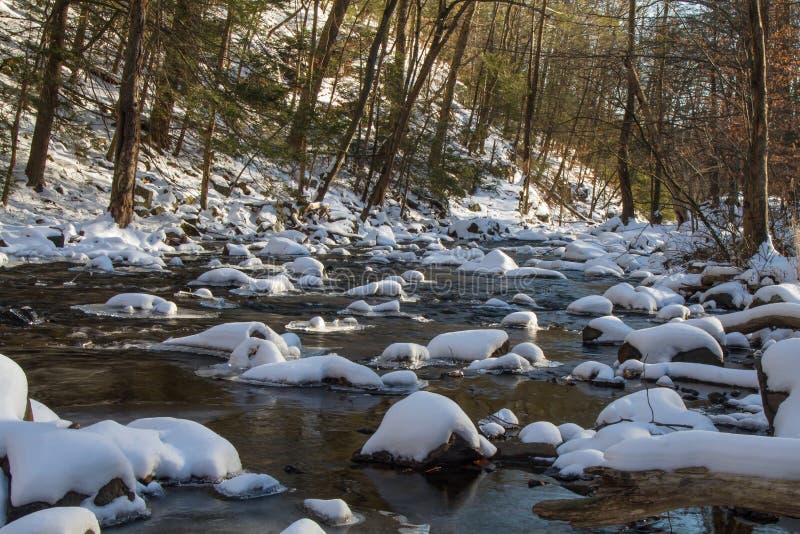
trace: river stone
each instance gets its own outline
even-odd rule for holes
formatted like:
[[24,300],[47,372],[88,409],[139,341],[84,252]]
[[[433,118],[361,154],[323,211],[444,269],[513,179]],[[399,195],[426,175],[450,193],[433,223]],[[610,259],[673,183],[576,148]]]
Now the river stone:
[[419,462],[403,458],[396,458],[390,453],[386,451],[380,451],[370,454],[361,454],[359,449],[352,456],[352,461],[360,463],[371,463],[386,464],[393,467],[408,468],[415,470],[427,470],[433,467],[445,467],[454,468],[471,466],[477,462],[488,460],[480,451],[474,448],[460,436],[456,433],[452,433],[448,442],[431,451],[423,461]]
[[533,458],[548,457],[553,457],[557,456],[556,448],[553,444],[547,443],[527,443],[507,441],[494,443],[498,447],[498,451],[494,459],[501,462],[512,463],[520,463],[529,465]]
[[[671,361],[676,362],[682,362],[697,363],[721,366],[724,364],[723,360],[706,347],[699,347],[688,351],[678,352],[672,357]],[[639,350],[629,343],[623,343],[618,352],[618,361],[621,363],[630,359],[642,360],[642,356]]]
[[589,326],[585,326],[582,332],[582,340],[584,344],[589,343],[597,343],[594,341],[602,336],[603,332],[595,328]]

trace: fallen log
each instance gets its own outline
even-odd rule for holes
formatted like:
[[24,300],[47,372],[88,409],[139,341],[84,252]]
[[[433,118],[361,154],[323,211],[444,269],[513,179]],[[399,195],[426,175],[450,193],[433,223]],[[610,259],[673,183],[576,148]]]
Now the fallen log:
[[699,506],[722,506],[742,508],[779,516],[800,517],[800,503],[797,480],[784,480],[711,472],[702,467],[685,468],[672,471],[655,470],[641,471],[620,471],[605,467],[592,467],[585,470],[585,474],[598,475],[591,482],[592,497],[541,501],[533,507],[533,512],[543,519],[567,521],[574,527],[589,528],[623,524],[643,519],[676,509]]
[[786,302],[767,304],[745,310],[717,316],[721,323],[726,333],[735,332],[746,334],[752,333],[765,328],[779,328],[800,329],[800,304]]

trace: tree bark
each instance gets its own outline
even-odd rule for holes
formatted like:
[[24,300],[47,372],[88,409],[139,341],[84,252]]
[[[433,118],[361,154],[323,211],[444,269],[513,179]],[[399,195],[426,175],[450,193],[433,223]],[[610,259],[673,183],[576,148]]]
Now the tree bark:
[[760,246],[769,240],[768,213],[768,156],[769,138],[766,46],[768,27],[767,21],[768,7],[768,0],[747,0],[749,29],[750,89],[751,104],[750,111],[750,142],[743,198],[743,241],[745,258],[749,258],[758,253]]
[[117,139],[114,156],[114,170],[109,210],[118,226],[125,229],[132,221],[135,182],[138,159],[140,129],[140,116],[141,108],[139,83],[143,60],[143,47],[146,17],[149,0],[130,0],[128,16],[129,21],[128,40],[117,108],[117,127],[115,135]]
[[324,177],[316,195],[315,202],[322,202],[331,184],[336,178],[344,163],[348,151],[359,124],[363,117],[368,99],[375,81],[379,51],[387,36],[390,22],[398,0],[387,0],[377,31],[370,48],[363,83],[354,114],[336,152],[336,158],[329,171]]
[[455,45],[453,55],[448,73],[442,98],[442,102],[428,159],[428,165],[430,169],[436,169],[441,165],[447,131],[450,121],[450,113],[454,97],[459,71],[467,45],[472,20],[475,9],[474,3],[465,14]]
[[521,216],[525,216],[529,209],[529,193],[532,177],[530,159],[531,161],[532,132],[539,82],[543,30],[544,22],[546,16],[547,0],[542,0],[541,12],[536,31],[536,44],[531,59],[528,78],[528,90],[525,108],[523,139],[523,149],[521,170],[524,177],[523,197],[521,205]]
[[58,104],[58,97],[61,84],[61,68],[65,55],[65,40],[67,19],[70,0],[55,0],[46,29],[48,42],[46,55],[47,59],[43,73],[42,84],[37,105],[38,111],[30,148],[30,152],[25,171],[28,180],[27,185],[34,188],[37,192],[41,192],[45,186],[45,171],[50,140]]
[[635,92],[633,74],[633,57],[635,49],[635,24],[636,0],[629,0],[628,23],[627,30],[628,34],[625,67],[626,67],[627,95],[620,135],[619,149],[617,154],[618,174],[622,207],[621,219],[625,225],[635,217],[634,201],[632,189],[632,180],[630,166],[630,155],[629,148],[634,119]]

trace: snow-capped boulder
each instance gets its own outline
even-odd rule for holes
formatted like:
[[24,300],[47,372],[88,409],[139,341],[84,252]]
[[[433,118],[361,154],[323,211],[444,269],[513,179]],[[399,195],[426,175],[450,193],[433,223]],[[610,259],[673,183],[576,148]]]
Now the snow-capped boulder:
[[142,293],[123,293],[114,296],[106,301],[105,306],[114,309],[130,309],[153,313],[166,316],[177,315],[177,306],[172,302],[156,296]]
[[775,436],[782,437],[800,438],[800,371],[798,371],[798,361],[800,361],[800,338],[793,338],[776,342],[763,352],[761,363],[767,382],[765,414],[770,418],[775,430]]
[[642,390],[614,400],[601,411],[596,420],[596,425],[606,425],[629,421],[638,422],[646,424],[651,434],[661,434],[671,432],[677,429],[696,429],[716,431],[716,428],[707,416],[687,409],[679,394],[668,388],[652,388],[647,390]]
[[415,270],[410,270],[403,272],[400,276],[408,283],[420,283],[425,281],[425,276],[422,272]]
[[320,278],[324,278],[324,265],[317,259],[310,257],[299,257],[292,261],[283,265],[290,272],[296,275],[311,275]]
[[379,365],[390,364],[409,368],[413,369],[417,368],[430,359],[428,348],[418,344],[401,342],[399,343],[394,343],[385,348],[382,354],[375,360]]
[[303,503],[304,508],[328,525],[338,527],[351,525],[359,521],[353,513],[345,501],[341,499],[331,499],[327,500],[321,499],[305,499]]
[[620,318],[613,316],[605,316],[592,319],[582,331],[583,344],[613,344],[622,343],[626,336],[634,330],[624,323]]
[[311,254],[308,247],[286,237],[275,236],[271,238],[266,245],[258,254],[260,256],[303,256]]
[[600,295],[589,295],[578,299],[569,304],[567,308],[568,313],[580,315],[593,315],[604,316],[611,315],[613,310],[613,303],[605,297]]
[[648,363],[658,363],[674,361],[679,361],[721,365],[724,360],[723,351],[717,340],[705,331],[685,323],[678,322],[664,324],[657,326],[634,331],[627,335],[618,353],[618,361],[623,362],[629,359],[636,359]]
[[575,380],[591,382],[598,385],[615,386],[624,386],[624,379],[621,377],[616,377],[613,369],[609,366],[603,363],[594,361],[587,361],[581,363],[573,369],[568,378]]
[[5,420],[24,420],[28,406],[28,387],[27,378],[21,367],[13,360],[1,354],[0,355],[0,421]]
[[481,373],[488,372],[496,372],[523,373],[531,370],[532,367],[529,361],[521,356],[513,353],[511,353],[497,357],[492,357],[481,360],[473,360],[467,368],[468,371],[473,371]]
[[473,361],[487,358],[496,354],[504,354],[508,347],[508,335],[504,330],[490,329],[481,329],[479,330],[468,330],[444,333],[437,336],[430,341],[427,347],[431,359]]
[[780,284],[770,285],[759,288],[753,296],[751,307],[756,307],[766,304],[783,302],[800,304],[800,284],[794,283],[782,283]]
[[[0,529],[1,534],[100,534],[101,530],[97,518],[93,512],[87,508],[75,506],[62,506],[36,511],[13,521]],[[0,527],[5,519],[3,516],[0,520]]]
[[746,285],[737,281],[732,281],[720,284],[709,289],[700,295],[700,303],[706,303],[711,301],[715,302],[717,307],[728,309],[742,309],[750,305],[754,297],[748,291]]
[[190,420],[167,417],[156,417],[133,420],[127,427],[134,429],[147,429],[156,431],[160,439],[172,453],[163,455],[155,471],[155,478],[175,482],[186,482],[194,480],[211,481],[215,482],[240,472],[242,468],[238,453],[230,442],[203,425]]
[[280,534],[325,534],[325,531],[313,520],[307,518],[303,518],[294,522],[281,532]]
[[358,364],[338,355],[331,355],[314,356],[282,362],[266,364],[251,368],[242,374],[240,378],[247,382],[281,385],[312,386],[328,385],[369,389],[379,389],[383,387],[383,383],[378,375],[368,367]]
[[458,220],[452,222],[447,231],[449,236],[461,239],[485,239],[489,237],[500,237],[509,232],[508,227],[496,220],[489,218],[483,218],[479,217],[470,219]]
[[468,261],[464,263],[457,269],[458,271],[475,273],[480,274],[503,274],[507,272],[518,268],[517,263],[500,249],[494,249],[478,261]]
[[562,444],[562,439],[560,431],[554,424],[546,421],[539,421],[527,425],[520,430],[519,435],[520,440],[524,443],[546,443],[555,446]]
[[235,286],[240,286],[249,284],[252,279],[251,277],[238,269],[227,267],[220,267],[222,268],[213,269],[202,274],[195,280],[189,283],[189,285]]
[[667,322],[674,319],[687,320],[691,314],[691,312],[688,307],[680,304],[670,304],[660,309],[656,315],[656,321]]
[[434,465],[470,464],[475,461],[493,457],[497,449],[479,434],[474,424],[455,402],[439,394],[422,391],[418,391],[395,403],[386,413],[377,430],[354,456],[355,461],[385,463],[401,467],[424,468]]
[[287,488],[282,485],[274,478],[266,474],[244,473],[239,475],[214,484],[214,490],[218,493],[228,498],[244,500],[273,495],[284,492]]
[[393,280],[381,280],[383,281],[373,282],[352,288],[345,292],[346,296],[366,297],[367,296],[388,296],[390,297],[403,296],[404,292],[401,284]]
[[239,369],[246,369],[269,363],[281,362],[287,360],[274,342],[268,340],[256,338],[246,338],[234,349],[229,358],[228,362],[231,367]]
[[607,289],[603,296],[612,302],[616,307],[628,310],[649,313],[655,313],[658,308],[658,304],[655,299],[650,294],[637,291],[629,284],[624,282]]
[[249,338],[256,338],[268,340],[276,345],[284,357],[290,357],[290,352],[284,339],[268,326],[260,322],[236,322],[217,325],[197,334],[175,338],[170,338],[163,342],[163,346],[177,350],[186,350],[195,351],[200,350],[215,353],[222,353],[226,358],[245,340]]
[[565,248],[564,259],[570,261],[583,262],[606,255],[606,250],[598,245],[583,241],[577,240],[567,244]]
[[540,366],[548,364],[548,361],[540,347],[530,342],[524,342],[514,346],[511,350],[511,352],[524,358],[535,366]]
[[521,328],[533,330],[538,329],[538,320],[536,315],[533,311],[521,311],[513,312],[507,315],[502,319],[501,324],[503,327],[514,328]]

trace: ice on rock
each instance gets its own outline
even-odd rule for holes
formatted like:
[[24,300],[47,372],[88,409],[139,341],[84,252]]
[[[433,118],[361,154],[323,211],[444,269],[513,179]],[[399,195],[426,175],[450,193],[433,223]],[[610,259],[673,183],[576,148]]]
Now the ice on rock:
[[614,316],[605,316],[590,320],[583,332],[583,343],[606,344],[611,344],[622,343],[628,334],[634,331],[619,318]]
[[722,349],[714,337],[704,330],[683,322],[678,323],[668,323],[653,327],[634,331],[626,336],[623,345],[620,349],[618,358],[620,362],[633,358],[648,363],[659,363],[675,361],[686,361],[702,363],[722,363],[724,358]]
[[134,309],[166,316],[177,315],[177,306],[172,302],[156,296],[142,293],[122,293],[115,296],[106,301],[105,306],[109,308],[124,309],[129,307]]
[[258,254],[260,256],[304,256],[310,254],[309,248],[286,237],[275,236],[270,239],[267,244]]
[[589,295],[578,299],[569,304],[567,308],[568,313],[580,315],[595,315],[604,316],[611,315],[613,308],[613,303],[606,297],[599,295]]
[[483,329],[479,330],[468,330],[444,333],[437,336],[430,341],[427,347],[431,359],[471,361],[488,358],[504,347],[508,341],[508,335],[504,330],[490,329]]
[[22,420],[27,410],[28,402],[28,387],[27,378],[22,368],[13,360],[1,354],[0,355],[0,421],[5,420]]
[[345,292],[345,296],[359,296],[363,297],[370,296],[387,296],[392,297],[399,296],[403,296],[404,292],[401,284],[393,280],[382,280],[384,281],[373,282],[352,288]]
[[351,525],[358,522],[358,518],[354,515],[344,500],[340,499],[331,499],[327,500],[321,499],[305,499],[303,503],[304,507],[310,512],[319,518],[326,524],[332,526],[342,526]]
[[499,357],[491,357],[481,360],[473,360],[467,368],[468,371],[475,371],[480,373],[489,372],[502,372],[523,373],[531,370],[532,366],[528,360],[517,354],[510,353]]
[[250,369],[241,375],[241,379],[249,382],[279,385],[317,386],[329,384],[338,386],[353,387],[368,389],[380,389],[384,385],[380,377],[369,368],[351,361],[341,356],[334,355],[312,356],[296,360],[262,365]]
[[259,322],[236,322],[217,325],[197,334],[188,336],[168,339],[161,344],[165,347],[180,350],[202,350],[217,353],[222,353],[226,358],[245,340],[252,337],[269,340],[276,345],[284,357],[291,356],[288,347],[284,339],[263,323]]
[[501,325],[505,327],[516,328],[523,328],[533,330],[538,329],[538,318],[534,312],[525,310],[527,311],[521,311],[513,312],[505,316],[501,321]]
[[683,320],[688,319],[691,313],[688,307],[680,304],[670,304],[660,309],[656,316],[657,321],[667,322],[677,318]]
[[377,430],[368,440],[356,456],[358,460],[383,462],[401,466],[416,466],[423,467],[438,460],[445,462],[468,463],[483,458],[491,458],[496,452],[496,448],[479,434],[474,424],[455,402],[439,394],[423,391],[418,391],[395,403],[386,413]]
[[225,497],[244,500],[262,497],[276,494],[284,492],[287,488],[282,485],[274,478],[266,474],[244,473],[239,475],[214,484],[214,490]]
[[683,429],[695,429],[716,431],[716,428],[708,417],[699,413],[687,409],[681,397],[672,389],[664,388],[653,388],[636,392],[614,400],[601,411],[596,420],[596,425],[603,425],[614,424],[627,421],[646,423],[651,434],[660,434]]
[[239,473],[242,468],[238,453],[230,442],[206,427],[194,421],[169,417],[154,417],[135,420],[128,424],[128,428],[155,430],[170,452],[162,457],[156,469],[155,479],[182,482],[197,480],[217,481]]
[[430,356],[427,347],[412,343],[394,343],[385,348],[383,352],[375,361],[379,364],[401,364],[410,368],[417,368],[425,362],[429,360]]
[[551,423],[546,421],[539,421],[527,425],[520,430],[519,435],[520,440],[524,443],[545,443],[557,446],[562,443],[562,437],[558,427]]
[[397,370],[385,374],[380,377],[384,385],[388,387],[393,387],[412,388],[418,385],[418,379],[416,374],[410,370]]
[[294,522],[281,532],[280,534],[325,534],[325,532],[317,523],[310,519],[306,518],[302,518]]
[[502,274],[518,268],[516,262],[501,250],[495,248],[478,261],[468,261],[460,265],[457,271],[477,273]]
[[649,313],[657,312],[658,304],[653,296],[649,294],[637,291],[629,284],[624,282],[613,286],[606,291],[603,296],[612,302],[614,306],[628,310]]
[[325,274],[324,265],[317,259],[309,257],[301,257],[287,263],[283,266],[290,272],[296,275],[311,275],[320,278],[324,278]]
[[771,392],[780,392],[790,394],[778,407],[774,420],[775,436],[781,437],[800,438],[800,367],[798,363],[800,359],[800,338],[793,338],[777,342],[764,351],[762,358],[762,367],[767,379],[767,390]]
[[[55,507],[40,510],[24,516],[0,528],[1,534],[100,534],[101,530],[97,518],[93,512],[83,507]],[[6,517],[1,517],[0,526],[2,526]]]
[[285,361],[285,358],[278,347],[272,341],[256,338],[247,338],[238,345],[231,354],[228,362],[231,367],[242,369],[246,369],[265,364]]
[[235,286],[241,286],[250,284],[252,277],[237,269],[228,267],[220,267],[204,273],[199,276],[196,280],[189,282],[189,285]]

